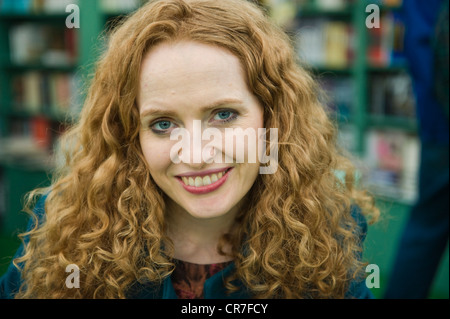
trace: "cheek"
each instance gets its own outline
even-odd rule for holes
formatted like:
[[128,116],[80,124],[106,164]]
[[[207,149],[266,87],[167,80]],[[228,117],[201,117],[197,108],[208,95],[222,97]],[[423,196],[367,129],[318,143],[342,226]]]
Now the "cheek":
[[140,142],[143,153],[149,167],[151,173],[153,177],[163,174],[170,165],[171,163],[170,155],[170,151],[171,145],[165,141],[157,140],[145,136],[140,138]]
[[234,128],[229,131],[225,130],[222,140],[222,145],[221,150],[227,158],[232,159],[237,163],[258,164],[259,162],[259,137],[262,133],[261,129],[263,126],[262,116],[258,112],[252,116],[249,116],[248,120],[241,122],[239,126]]
[[251,138],[245,138],[245,148],[247,152],[246,157],[249,163],[254,163],[259,164],[260,139],[264,134],[264,126],[262,113],[258,110],[254,112],[254,113],[250,120],[247,124],[248,126],[248,130],[252,130],[253,134]]

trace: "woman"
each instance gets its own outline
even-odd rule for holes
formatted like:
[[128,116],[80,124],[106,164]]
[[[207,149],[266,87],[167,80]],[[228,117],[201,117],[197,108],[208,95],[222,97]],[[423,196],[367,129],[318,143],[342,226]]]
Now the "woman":
[[[352,164],[337,150],[335,129],[318,100],[318,90],[312,78],[295,60],[295,54],[286,35],[273,24],[258,7],[243,0],[214,1],[210,0],[164,0],[149,2],[118,27],[111,37],[108,49],[100,60],[78,124],[65,137],[66,161],[50,188],[34,192],[27,203],[30,208],[38,195],[44,195],[35,208],[36,219],[30,232],[24,234],[24,248],[1,284],[11,297],[94,298],[339,298],[347,297],[362,298],[372,296],[362,280],[361,243],[365,233],[365,219],[362,214],[376,216],[377,212],[370,197],[355,188]],[[204,142],[195,143],[193,135],[198,127],[224,133],[228,129],[254,131],[261,128],[278,129],[278,149],[277,168],[269,174],[259,174],[261,163],[248,160],[258,139],[247,138],[243,161],[238,161],[236,152],[215,143],[205,152]],[[79,271],[79,288],[69,288],[64,283],[68,275],[65,270],[68,265],[75,265]],[[177,148],[173,134],[185,130],[193,141],[188,148]],[[336,176],[338,170],[346,173],[344,181]],[[195,162],[194,154],[207,154]],[[18,267],[24,277],[18,280]]]

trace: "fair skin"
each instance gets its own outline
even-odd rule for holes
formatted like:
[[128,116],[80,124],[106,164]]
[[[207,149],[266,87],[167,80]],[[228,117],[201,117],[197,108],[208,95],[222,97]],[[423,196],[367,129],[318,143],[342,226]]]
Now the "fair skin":
[[[210,152],[211,158],[234,159],[230,164],[223,161],[205,161],[203,157],[201,163],[195,163],[192,159],[196,147],[204,147],[208,142],[202,141],[201,146],[191,143],[190,155],[183,150],[178,154],[183,160],[177,164],[172,161],[170,155],[171,149],[177,141],[170,139],[170,133],[177,128],[184,128],[194,136],[194,120],[201,122],[201,129],[216,128],[222,132],[227,128],[257,129],[263,127],[263,110],[257,99],[249,90],[241,64],[237,57],[224,49],[191,41],[181,41],[173,43],[164,42],[152,48],[143,59],[140,81],[139,92],[137,99],[141,120],[140,144],[154,182],[167,194],[166,209],[166,221],[168,228],[168,235],[174,243],[174,258],[198,264],[207,264],[227,261],[231,258],[217,253],[217,244],[221,236],[229,230],[259,172],[259,163],[253,163],[236,161],[235,154],[218,145]],[[224,246],[224,251],[230,253],[230,247]],[[257,142],[247,140],[246,145]]]

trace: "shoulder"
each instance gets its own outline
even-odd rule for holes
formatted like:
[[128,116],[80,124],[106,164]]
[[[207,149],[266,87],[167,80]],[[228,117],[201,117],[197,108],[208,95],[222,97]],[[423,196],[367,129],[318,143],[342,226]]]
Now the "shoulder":
[[[15,295],[18,291],[22,283],[21,273],[17,267],[11,262],[6,272],[0,279],[0,299],[13,299]],[[36,221],[40,224],[42,223],[45,217],[45,201],[48,194],[46,194],[41,196],[37,202],[33,211],[36,216],[36,219],[30,219],[27,228],[28,231],[33,228]],[[17,251],[13,259],[23,256],[25,249],[24,244],[22,244]],[[29,238],[25,237],[23,242],[27,243]],[[23,265],[19,264],[19,268]]]
[[358,234],[361,241],[362,242],[364,241],[367,234],[368,229],[368,225],[366,217],[362,214],[361,208],[356,205],[352,205],[351,210],[351,215],[354,220],[355,220],[357,227],[356,225],[356,230]]
[[[373,299],[374,297],[372,293],[368,287],[367,287],[365,279],[363,275],[362,278],[357,278],[352,280],[349,285],[345,298],[352,299]],[[354,205],[351,210],[351,217],[355,220],[356,224],[356,232],[359,244],[363,249],[363,243],[366,237],[368,229],[368,225],[366,217],[362,214],[361,210],[358,206]],[[362,250],[358,257],[362,260]]]
[[[13,299],[15,295],[18,291],[22,282],[21,275],[19,271],[13,263],[11,262],[6,272],[0,279],[0,299]],[[15,254],[14,259],[23,255],[24,251],[23,245],[21,245]]]

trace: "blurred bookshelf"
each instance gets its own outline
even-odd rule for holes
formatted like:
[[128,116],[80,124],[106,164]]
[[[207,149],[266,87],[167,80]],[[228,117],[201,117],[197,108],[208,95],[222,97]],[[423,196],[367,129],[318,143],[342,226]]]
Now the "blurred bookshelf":
[[[419,148],[418,131],[412,85],[403,49],[404,25],[402,21],[401,0],[332,0],[298,0],[294,1],[266,0],[265,4],[277,22],[286,29],[295,43],[300,62],[312,71],[326,93],[328,98],[324,101],[328,106],[340,129],[340,144],[356,156],[363,182],[377,197],[411,205],[415,202],[417,195],[417,179]],[[370,4],[376,4],[379,10],[379,27],[372,28],[366,27],[366,19],[371,12],[365,9]]]
[[[58,138],[77,118],[82,106],[86,87],[92,75],[96,59],[104,48],[107,35],[104,31],[113,28],[116,22],[139,7],[144,1],[136,0],[0,0],[0,90],[0,232],[8,237],[23,231],[28,217],[21,212],[24,195],[35,187],[48,186],[55,163],[54,150],[57,146]],[[66,9],[69,5],[76,5],[79,10],[80,23],[79,28],[70,28],[66,26],[66,20],[72,11]]]

